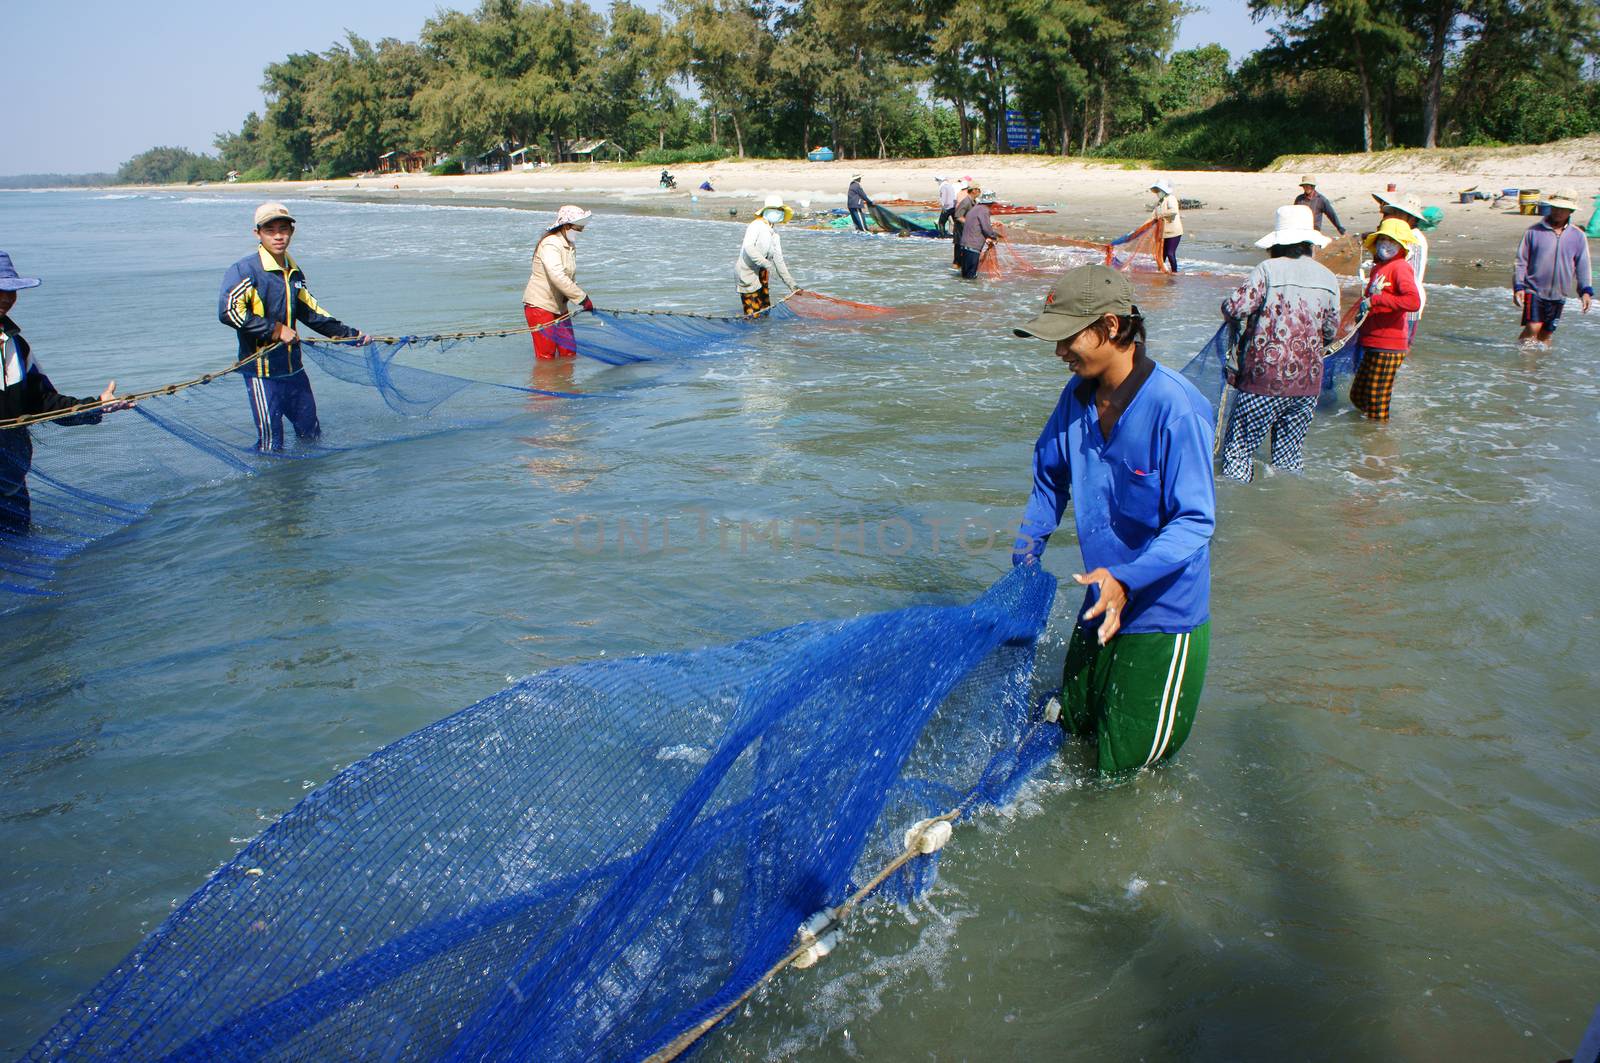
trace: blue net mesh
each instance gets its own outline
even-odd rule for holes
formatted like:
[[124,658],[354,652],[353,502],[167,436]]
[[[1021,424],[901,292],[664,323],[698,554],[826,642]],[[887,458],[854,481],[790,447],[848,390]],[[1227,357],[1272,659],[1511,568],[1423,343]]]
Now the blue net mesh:
[[[31,471],[0,463],[0,517],[22,518],[25,497],[32,522],[26,534],[0,533],[0,612],[50,592],[49,584],[61,560],[139,519],[153,504],[229,478],[258,473],[282,463],[437,433],[492,425],[542,408],[550,401],[603,396],[489,383],[397,363],[409,351],[435,360],[454,347],[482,337],[457,337],[408,337],[356,346],[308,342],[304,344],[323,433],[315,443],[292,442],[281,451],[260,451],[242,378],[226,373],[201,386],[144,399],[133,410],[109,415],[100,426],[65,429],[48,423],[0,432],[29,432],[34,443]],[[799,319],[859,316],[883,310],[808,293],[753,319],[629,311],[586,312],[567,323],[576,353],[613,366],[686,356],[742,341],[758,330]],[[526,335],[503,336],[505,342],[529,344]],[[16,489],[25,474],[26,496]]]
[[[1217,331],[1185,365],[1180,371],[1211,403],[1219,413],[1218,441],[1222,439],[1229,411],[1223,406],[1229,397],[1225,375],[1231,354],[1239,340],[1239,325],[1232,321],[1224,321]],[[1323,361],[1324,368],[1318,407],[1328,409],[1337,405],[1339,395],[1359,367],[1361,355],[1353,312],[1347,312],[1341,322],[1339,336]]]
[[[845,621],[801,624],[724,647],[555,669],[523,680],[350,766],[310,795],[222,868],[52,1029],[28,1059],[437,1058],[575,1060],[643,1058],[733,1003],[791,948],[797,926],[822,907],[835,905],[903,849],[902,832],[919,819],[1003,801],[1060,745],[1060,729],[1034,719],[1029,706],[1035,644],[1047,622],[1056,582],[1035,565],[1015,569],[968,607],[917,607]],[[884,885],[903,900],[928,886],[937,856],[921,856]]]

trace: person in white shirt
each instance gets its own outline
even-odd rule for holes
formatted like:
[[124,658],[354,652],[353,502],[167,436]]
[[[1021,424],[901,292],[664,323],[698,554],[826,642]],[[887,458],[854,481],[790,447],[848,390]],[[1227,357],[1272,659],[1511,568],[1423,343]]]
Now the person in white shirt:
[[937,224],[938,231],[942,234],[947,234],[947,225],[950,221],[960,193],[957,182],[952,178],[936,176],[935,180],[939,183],[938,194],[938,201],[941,209]]
[[781,196],[769,195],[753,221],[747,227],[735,268],[744,316],[753,317],[765,313],[771,306],[769,283],[770,271],[775,271],[792,291],[800,290],[786,266],[776,226],[789,221],[793,214],[792,210],[784,205]]

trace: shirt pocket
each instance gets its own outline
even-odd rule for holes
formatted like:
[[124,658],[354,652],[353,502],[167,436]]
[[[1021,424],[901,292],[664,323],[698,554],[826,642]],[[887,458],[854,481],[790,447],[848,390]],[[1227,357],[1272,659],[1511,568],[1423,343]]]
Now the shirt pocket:
[[1154,529],[1160,525],[1161,493],[1159,470],[1153,467],[1143,468],[1118,459],[1114,464],[1113,473],[1114,500],[1117,512],[1113,516],[1114,522]]

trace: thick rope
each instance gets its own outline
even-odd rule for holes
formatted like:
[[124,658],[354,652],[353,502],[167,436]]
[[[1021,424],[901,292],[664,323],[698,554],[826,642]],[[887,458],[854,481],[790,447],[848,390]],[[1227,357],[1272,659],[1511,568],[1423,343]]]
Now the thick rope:
[[31,425],[96,411],[113,404],[119,408],[125,403],[132,404],[149,398],[170,395],[189,388],[206,384],[237,371],[280,344],[274,345],[249,356],[223,370],[147,391],[121,395],[110,401],[96,399],[79,403],[64,409],[44,413],[24,415],[15,418],[0,420],[0,430],[23,428]]
[[[121,395],[109,402],[96,399],[79,403],[64,409],[0,420],[0,431],[21,428],[101,410],[109,405],[131,404],[151,398],[171,395],[189,388],[206,384],[237,371],[279,346],[281,341],[250,355],[223,370],[146,391]],[[366,343],[409,344],[494,338],[533,333],[556,327],[572,320],[581,310],[570,310],[565,314],[549,322],[533,326],[409,336],[387,336],[375,335],[306,339],[301,341],[318,345],[362,345]],[[795,296],[798,292],[793,292],[759,313],[746,316],[721,316],[669,310],[603,310],[608,314],[681,317],[720,322],[738,322],[766,315]]]
[[[834,910],[833,918],[811,938],[799,941],[740,996],[700,1023],[681,1034],[666,1046],[647,1058],[646,1063],[668,1063],[675,1060],[764,986],[808,951],[816,941],[841,926],[858,910],[860,903],[912,859],[923,853],[915,843],[922,831],[912,837],[912,843]],[[963,805],[925,822],[925,828],[941,822],[953,822],[965,812],[971,801],[970,797]]]
[[[938,816],[920,822],[916,831],[908,835],[906,848],[836,908],[827,924],[808,936],[798,937],[794,946],[737,998],[648,1057],[645,1063],[671,1063],[747,1001],[765,985],[807,953],[816,942],[840,927],[859,910],[860,905],[886,881],[914,858],[923,854],[920,841],[930,828],[940,823],[953,823],[966,815],[979,796],[975,789],[956,807]],[[1016,748],[1025,747],[1040,724],[1036,722]]]

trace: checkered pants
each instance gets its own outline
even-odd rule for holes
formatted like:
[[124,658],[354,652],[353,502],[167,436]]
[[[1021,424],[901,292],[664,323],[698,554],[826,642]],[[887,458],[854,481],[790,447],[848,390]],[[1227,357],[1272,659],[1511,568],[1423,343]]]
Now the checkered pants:
[[1384,421],[1389,420],[1392,392],[1397,374],[1405,358],[1405,353],[1363,349],[1361,361],[1351,385],[1350,400],[1369,420]]
[[742,309],[745,316],[758,316],[771,308],[769,280],[769,271],[761,268],[758,272],[760,287],[754,292],[740,292]]
[[1269,460],[1273,466],[1290,471],[1300,471],[1303,467],[1303,443],[1315,409],[1317,396],[1272,396],[1240,392],[1236,396],[1223,448],[1223,474],[1237,480],[1250,483],[1254,473],[1254,454],[1268,432],[1273,433]]

